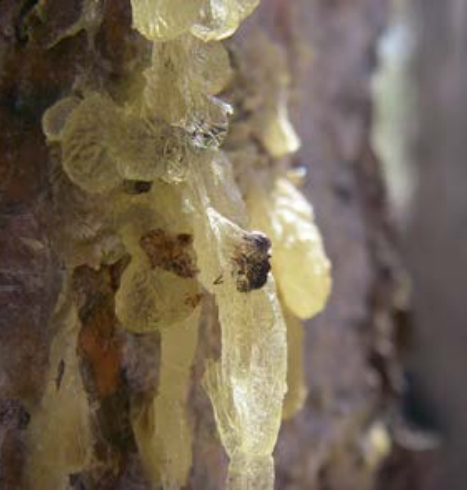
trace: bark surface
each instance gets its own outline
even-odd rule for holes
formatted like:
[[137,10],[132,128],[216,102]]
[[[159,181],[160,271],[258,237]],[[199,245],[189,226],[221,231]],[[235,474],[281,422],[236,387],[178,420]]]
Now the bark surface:
[[[387,0],[296,0],[266,0],[238,34],[238,39],[259,25],[286,48],[293,77],[292,119],[304,145],[294,159],[309,170],[305,189],[311,198],[333,268],[334,289],[327,310],[306,328],[305,370],[309,393],[303,411],[283,425],[275,454],[277,488],[289,490],[306,489],[371,489],[378,471],[367,450],[374,424],[384,419],[399,394],[401,372],[394,342],[407,307],[398,301],[401,271],[387,214],[380,168],[368,142],[371,123],[370,78],[375,66],[375,46],[387,17]],[[117,83],[129,75],[130,61],[148,55],[144,43],[131,28],[130,4],[124,0],[103,2],[102,21],[91,34],[75,28],[82,3],[73,0],[44,2],[47,15],[39,20],[34,13],[35,2],[6,0],[0,2],[0,243],[0,487],[9,490],[24,488],[25,437],[30,413],[42,394],[50,344],[55,332],[49,321],[65,276],[50,241],[54,227],[63,225],[51,193],[53,167],[39,121],[44,109],[68,92],[76,76],[86,68],[87,76]],[[71,476],[73,488],[150,488],[141,471],[128,420],[128,393],[136,390],[131,376],[146,378],[142,383],[157,385],[158,338],[152,338],[152,367],[137,361],[141,347],[135,338],[116,331],[112,303],[120,272],[119,265],[95,271],[85,268],[76,269],[71,286],[80,307],[81,330],[78,340],[88,392],[99,407],[96,420],[101,468],[97,474]],[[206,304],[195,365],[189,407],[194,434],[193,466],[187,488],[207,490],[224,488],[227,460],[217,435],[210,402],[200,385],[205,357],[219,354],[219,331],[213,305]],[[110,342],[113,347],[110,356],[102,354]]]

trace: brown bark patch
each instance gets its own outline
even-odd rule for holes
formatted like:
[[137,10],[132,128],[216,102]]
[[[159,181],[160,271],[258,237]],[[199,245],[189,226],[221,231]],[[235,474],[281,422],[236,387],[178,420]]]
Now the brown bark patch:
[[198,271],[195,265],[195,261],[191,247],[193,239],[192,235],[187,233],[182,233],[175,235],[168,234],[163,229],[154,229],[142,236],[140,240],[140,245],[147,255],[152,268],[158,267],[184,278],[191,278],[195,276]]

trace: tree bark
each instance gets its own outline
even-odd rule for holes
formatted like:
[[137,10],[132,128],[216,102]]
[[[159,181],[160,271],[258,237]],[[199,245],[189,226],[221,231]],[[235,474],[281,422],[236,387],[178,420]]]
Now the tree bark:
[[[326,311],[306,326],[305,371],[309,393],[303,411],[283,424],[275,454],[277,488],[291,490],[308,488],[361,490],[374,487],[381,456],[373,445],[374,430],[387,430],[382,422],[400,394],[401,370],[395,342],[407,305],[398,303],[402,272],[390,223],[379,165],[369,143],[371,124],[370,78],[376,65],[375,46],[387,17],[387,0],[295,0],[265,0],[237,36],[236,42],[260,26],[285,48],[293,77],[292,118],[303,144],[293,162],[309,170],[304,190],[314,204],[315,212],[333,268],[334,289]],[[45,109],[70,90],[74,80],[82,72],[119,90],[119,83],[129,75],[130,60],[147,57],[147,47],[131,28],[130,4],[125,0],[104,2],[99,20],[89,33],[75,27],[83,4],[75,1],[44,1],[45,17],[37,18],[34,2],[2,0],[0,14],[0,300],[0,487],[8,490],[24,488],[25,440],[30,414],[43,393],[50,344],[55,332],[48,324],[65,276],[51,241],[55,227],[65,225],[53,201],[53,157],[48,152],[39,121]],[[78,345],[85,364],[83,376],[93,379],[89,390],[99,406],[96,423],[100,427],[101,459],[104,469],[97,475],[74,475],[69,479],[74,488],[151,488],[142,474],[128,421],[128,392],[136,388],[122,375],[141,370],[157,384],[154,368],[131,362],[139,358],[137,340],[119,333],[113,315],[113,296],[118,285],[119,267],[74,270],[72,285],[82,324]],[[219,333],[212,304],[207,303],[193,373],[189,407],[194,436],[194,461],[187,488],[208,490],[224,488],[227,459],[217,436],[210,402],[200,384],[204,357],[219,355]],[[103,339],[115,347],[110,361],[102,362]],[[110,452],[121,462],[116,474],[111,469]],[[151,360],[158,361],[157,338],[153,338]],[[128,351],[120,343],[136,349]]]
[[417,377],[420,389],[431,408],[432,418],[441,430],[443,441],[442,455],[437,462],[438,469],[433,478],[433,488],[464,488],[465,482],[466,427],[467,399],[463,388],[466,365],[464,349],[466,314],[463,283],[467,267],[467,257],[465,247],[465,220],[467,209],[467,201],[464,184],[467,177],[467,168],[465,164],[466,144],[465,132],[467,112],[467,85],[466,58],[467,9],[464,2],[456,0],[440,3],[434,1],[412,2],[412,15],[418,38],[413,74],[418,94],[417,133],[414,143],[415,164],[418,178],[418,187],[414,197],[413,212],[404,243],[404,255],[413,280],[416,325],[414,343],[415,348],[410,363]]

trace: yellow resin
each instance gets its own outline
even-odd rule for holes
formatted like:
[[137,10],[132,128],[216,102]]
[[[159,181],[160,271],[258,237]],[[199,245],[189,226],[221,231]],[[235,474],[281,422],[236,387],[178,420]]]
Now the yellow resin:
[[[204,43],[188,35],[180,40],[154,44],[153,64],[145,73],[147,83],[144,93],[144,98],[147,112],[155,114],[166,123],[182,128],[186,131],[186,141],[191,141],[198,147],[219,146],[222,139],[216,140],[219,134],[225,135],[231,109],[229,105],[213,96],[219,92],[229,83],[231,71],[227,52],[223,46],[217,43]],[[205,145],[202,140],[203,136],[208,140]]]
[[132,424],[141,457],[146,470],[153,480],[161,482],[165,488],[181,488],[186,482],[192,461],[192,431],[187,418],[187,401],[191,370],[197,342],[200,308],[198,307],[185,321],[172,325],[171,328],[162,330],[161,347],[161,372],[160,383],[157,396],[152,401],[133,402],[134,406],[132,410]]
[[[132,260],[123,272],[115,299],[115,311],[122,328],[138,334],[161,332],[161,364],[159,392],[139,394],[131,399],[131,420],[141,460],[154,483],[168,489],[184,487],[191,465],[192,432],[185,412],[203,295],[214,296],[221,328],[222,351],[219,361],[206,360],[204,385],[212,402],[219,435],[230,459],[227,487],[231,490],[273,490],[274,474],[272,455],[283,414],[291,417],[303,403],[304,386],[301,356],[303,335],[298,318],[310,318],[323,308],[331,285],[329,266],[309,203],[273,161],[297,149],[299,142],[287,115],[288,75],[284,52],[259,33],[254,37],[240,69],[241,105],[234,94],[234,106],[244,112],[235,124],[228,154],[220,149],[229,128],[232,107],[218,97],[233,79],[228,53],[221,43],[211,42],[232,34],[257,5],[259,0],[131,0],[134,27],[153,43],[152,64],[144,72],[145,88],[132,100],[116,102],[104,93],[85,93],[82,99],[71,98],[60,101],[45,113],[42,125],[49,142],[60,143],[63,169],[70,180],[87,193],[104,194],[102,212],[112,231],[108,254],[129,255]],[[261,230],[272,240],[272,271],[265,282],[250,289],[239,287],[236,254],[252,230]],[[84,408],[75,352],[61,346],[77,377],[70,382],[78,396],[76,407],[70,407],[68,397],[62,403],[91,449]],[[84,467],[88,453],[79,450],[75,461],[62,445],[56,458],[72,472]],[[44,399],[46,411],[36,419],[38,424],[48,425],[50,415],[61,421],[62,408],[53,406],[49,393]],[[173,248],[179,239],[186,245],[189,258],[181,258]],[[34,455],[31,475],[37,475],[46,462]],[[142,194],[127,192],[129,185],[150,184]],[[64,423],[66,438],[74,443],[79,437]],[[42,441],[37,428],[33,440]],[[47,488],[62,488],[53,481]]]
[[180,143],[175,132],[165,125],[130,113],[123,116],[120,124],[114,124],[109,132],[109,152],[114,162],[119,175],[124,179],[139,181],[151,181],[164,177],[170,172],[179,174],[179,178],[183,178],[181,164],[185,154],[185,149]]
[[120,287],[116,296],[116,314],[120,321],[127,330],[138,333],[150,332],[171,325],[184,319],[193,311],[193,304],[197,305],[199,292],[197,281],[185,278],[181,278],[170,272],[157,269],[152,271],[146,260],[133,258],[131,263],[123,275]]
[[227,490],[270,490],[274,488],[274,464],[272,456],[246,456],[242,454],[237,454],[231,457],[228,478],[226,486]]
[[199,16],[201,9],[206,0],[131,0],[133,17],[133,27],[150,40],[166,40],[173,39],[186,32]]
[[273,242],[272,266],[283,301],[293,314],[302,319],[310,318],[323,309],[329,294],[331,286],[330,264],[325,254],[320,233],[315,225],[312,207],[306,199],[291,182],[284,178],[277,178],[269,194],[259,189],[250,195],[248,205],[251,214],[253,226],[267,234]]
[[[119,229],[123,243],[132,257],[130,264],[124,271],[119,289],[116,295],[116,314],[123,326],[128,330],[139,333],[154,331],[184,320],[190,315],[201,300],[200,291],[195,271],[193,271],[193,277],[180,277],[172,271],[158,267],[152,268],[148,257],[141,246],[140,239],[148,232],[155,229],[164,230],[169,236],[181,233],[192,234],[192,228],[185,213],[180,186],[155,181],[150,192],[136,196],[121,195],[114,208],[116,225]],[[190,254],[191,246],[186,249]]]
[[287,357],[288,361],[287,368],[287,392],[284,400],[283,413],[283,419],[289,419],[296,415],[302,408],[306,399],[307,391],[304,370],[304,329],[302,323],[293,315],[284,308],[284,316],[287,328],[287,345],[288,353]]
[[234,33],[244,19],[254,11],[260,0],[131,0],[133,13],[133,26],[149,40],[171,40],[189,32],[205,41],[218,40],[228,37]]
[[93,443],[90,420],[90,409],[87,395],[82,384],[76,347],[79,323],[75,309],[71,308],[66,314],[63,327],[53,340],[50,356],[50,368],[47,378],[45,392],[38,408],[34,411],[28,431],[29,445],[29,453],[27,467],[28,483],[31,490],[44,490],[68,488],[69,475],[89,468],[92,463]]
[[[219,192],[218,171],[215,160],[191,170],[189,182],[193,185],[187,189],[187,198],[192,202],[195,237],[194,246],[199,258],[200,279],[204,287],[213,293],[218,307],[222,334],[222,355],[220,361],[208,363],[205,378],[205,385],[212,402],[221,439],[232,463],[229,474],[229,488],[235,489],[260,488],[272,488],[273,474],[271,454],[275,444],[280,424],[283,399],[286,389],[286,330],[272,276],[263,288],[247,293],[238,292],[231,274],[232,253],[235,246],[247,232],[228,218],[235,218],[235,206],[244,207],[234,181],[223,180],[224,192]],[[239,467],[235,464],[239,457],[242,461],[242,470],[246,480],[238,475]],[[215,282],[220,273],[224,279],[221,284]],[[232,189],[230,195],[225,193],[226,189]]]
[[192,233],[191,226],[185,212],[186,205],[181,195],[183,186],[179,184],[174,185],[161,180],[154,180],[149,192],[136,195],[131,195],[120,193],[114,196],[112,209],[114,225],[119,232],[126,247],[130,254],[141,253],[140,239],[143,234],[152,228],[161,228],[170,233]]
[[205,3],[199,19],[196,24],[192,26],[191,30],[192,34],[205,41],[220,40],[231,36],[238,28],[241,22],[255,10],[259,3],[259,0],[207,0]]
[[184,177],[183,161],[188,151],[179,130],[138,112],[124,109],[118,106],[106,95],[92,92],[82,100],[72,97],[62,99],[46,111],[42,123],[49,142],[60,142],[62,149],[62,162],[64,170],[72,182],[87,192],[96,193],[107,193],[118,187],[124,179],[139,181],[151,181],[159,178],[171,182],[181,181]]
[[67,119],[61,135],[63,167],[71,181],[88,192],[106,192],[116,187],[122,180],[117,171],[115,163],[110,153],[108,133],[118,118],[117,109],[110,99],[99,94],[92,94],[83,100],[79,106],[72,112]]
[[66,121],[75,108],[76,109],[80,103],[80,99],[76,97],[67,97],[60,100],[55,104],[46,110],[42,118],[42,129],[49,142],[56,142],[60,141]]
[[[242,49],[242,56],[238,58],[240,87],[241,87],[242,107],[249,112],[248,119],[244,122],[239,124],[244,133],[242,146],[245,147],[249,143],[248,138],[252,134],[255,139],[259,139],[270,156],[274,158],[281,158],[296,151],[300,146],[300,140],[289,118],[287,103],[289,97],[290,79],[287,56],[285,50],[258,28],[249,34],[245,42],[247,48]],[[239,131],[237,126],[233,131]]]
[[262,129],[262,139],[265,146],[269,153],[275,158],[280,158],[291,153],[293,153],[299,149],[301,143],[289,119],[285,96],[283,96],[277,100],[277,105],[269,110],[268,116],[265,119],[265,123]]

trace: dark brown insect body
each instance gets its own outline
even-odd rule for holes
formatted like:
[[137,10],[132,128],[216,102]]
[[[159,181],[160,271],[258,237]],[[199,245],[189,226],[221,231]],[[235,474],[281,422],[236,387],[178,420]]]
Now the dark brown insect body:
[[233,274],[236,276],[236,282],[237,290],[241,292],[249,292],[252,290],[259,289],[264,286],[267,281],[268,274],[271,270],[270,259],[270,253],[271,243],[268,237],[262,233],[254,231],[244,236],[241,244],[237,246],[233,255],[232,259],[234,266]]

